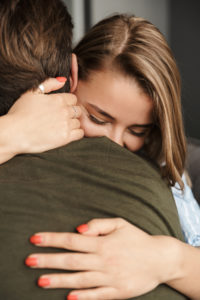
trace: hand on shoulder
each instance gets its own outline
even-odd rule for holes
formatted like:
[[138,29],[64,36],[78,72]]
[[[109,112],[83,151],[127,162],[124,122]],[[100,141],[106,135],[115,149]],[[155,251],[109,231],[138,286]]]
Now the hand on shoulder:
[[[42,152],[65,145],[73,141],[80,139],[84,136],[84,132],[80,127],[80,123],[79,118],[81,114],[81,108],[75,104],[77,104],[77,100],[75,95],[69,93],[47,94],[43,94],[36,91],[28,91],[17,100],[8,113],[8,114],[0,118],[0,143],[1,147],[0,154],[0,163],[4,162],[16,155],[22,153],[37,153]],[[45,93],[49,93],[61,88],[64,84],[64,82],[60,82],[56,79],[48,79],[43,84]]]

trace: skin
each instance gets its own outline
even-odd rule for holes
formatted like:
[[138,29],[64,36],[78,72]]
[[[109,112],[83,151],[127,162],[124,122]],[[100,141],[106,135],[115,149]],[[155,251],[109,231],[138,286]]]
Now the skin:
[[91,79],[85,82],[79,81],[77,88],[75,92],[78,100],[78,103],[82,109],[82,113],[80,121],[86,137],[98,137],[105,136],[123,147],[127,147],[129,150],[134,152],[139,150],[143,145],[148,134],[150,126],[153,122],[152,114],[153,106],[152,100],[145,94],[137,84],[135,80],[110,71],[105,71],[92,74]]
[[[84,136],[84,131],[80,127],[80,123],[79,119],[81,114],[81,108],[77,104],[77,98],[73,93],[77,86],[78,76],[78,69],[76,56],[72,53],[71,64],[71,75],[68,79],[63,77],[55,79],[51,78],[47,80],[43,83],[45,93],[47,94],[63,87],[65,81],[69,79],[71,89],[69,94],[64,93],[60,94],[43,95],[39,89],[35,91],[28,91],[24,94],[16,101],[7,114],[0,118],[0,164],[4,163],[18,154],[25,153],[40,153],[55,148],[63,146],[73,141],[80,139]],[[74,107],[76,110],[76,116],[74,112]],[[57,79],[62,79],[61,81]]]
[[[78,299],[124,299],[142,294],[161,283],[166,283],[178,290],[192,299],[200,299],[200,291],[198,279],[200,275],[200,267],[199,250],[170,237],[152,237],[122,219],[105,219],[103,220],[93,220],[88,223],[84,231],[78,231],[82,234],[60,233],[39,233],[40,241],[37,246],[45,247],[49,246],[83,252],[85,256],[75,253],[73,257],[67,252],[65,256],[50,254],[32,254],[37,260],[36,267],[74,270],[75,266],[82,266],[82,270],[88,270],[88,272],[79,272],[72,275],[56,274],[48,274],[49,283],[45,288],[71,288],[76,290],[72,291],[69,296],[78,296]],[[0,134],[0,151],[6,155],[2,161],[6,161],[17,153],[30,153],[37,142],[37,152],[43,151],[45,142],[48,149],[70,142],[57,133],[64,131],[62,122],[55,129],[54,141],[48,137],[48,126],[43,129],[47,131],[41,132],[41,126],[44,120],[40,110],[46,112],[45,119],[46,124],[52,126],[52,117],[57,118],[63,113],[63,107],[65,107],[65,113],[73,119],[71,106],[76,105],[76,97],[70,94],[55,95],[40,95],[40,101],[35,105],[38,94],[29,92],[19,99],[13,107],[13,113],[0,118],[1,129]],[[46,93],[61,88],[62,84],[54,78],[44,83]],[[26,128],[26,123],[33,113],[41,115],[37,122],[32,122],[32,128]],[[117,123],[121,132],[125,133],[131,124],[122,124],[119,119]],[[144,265],[144,257],[146,257],[146,248],[150,254],[151,260],[146,260]],[[114,124],[97,126],[104,129],[108,127],[115,128]],[[52,101],[57,104],[57,110],[50,109]],[[89,100],[84,98],[80,104],[83,110],[84,103]],[[71,134],[74,129],[69,129],[66,123],[65,128]],[[40,133],[30,140],[30,136],[34,135],[35,131]],[[74,133],[72,138],[82,138]],[[13,153],[9,147],[12,139]],[[22,101],[24,110],[19,108]],[[29,141],[23,149],[24,141]],[[114,272],[117,264],[119,272]],[[13,128],[13,122],[19,126]],[[108,110],[107,106],[100,109]],[[44,138],[41,143],[41,133]],[[97,285],[97,289],[90,288]],[[112,260],[109,254],[112,253]],[[154,254],[159,252],[159,256]],[[85,115],[82,118],[84,122]],[[58,142],[57,136],[60,138]]]
[[[37,262],[35,268],[49,268],[73,270],[84,270],[73,274],[52,274],[44,275],[38,280],[45,278],[48,283],[44,288],[68,288],[77,289],[68,294],[68,300],[75,299],[81,300],[88,299],[125,299],[143,294],[153,289],[161,283],[165,283],[178,290],[192,299],[200,299],[200,292],[199,285],[196,279],[200,276],[199,272],[200,268],[199,250],[170,237],[158,236],[150,236],[122,219],[107,219],[103,220],[93,220],[83,226],[84,230],[80,230],[81,235],[68,233],[38,233],[40,241],[36,246],[62,248],[82,252],[71,254],[33,254],[29,257],[35,257]],[[133,79],[122,77],[109,71],[104,74],[100,72],[93,74],[92,80],[85,82],[80,81],[75,92],[78,98],[78,103],[83,111],[80,120],[86,136],[106,136],[122,146],[126,147],[132,151],[136,151],[141,148],[145,141],[149,128],[135,126],[151,124],[153,104],[150,98],[142,92]],[[146,255],[146,248],[150,254],[151,260]],[[116,264],[121,271],[116,273]],[[135,130],[136,134],[129,130]],[[137,137],[138,133],[143,135]],[[159,256],[154,254],[159,252]]]
[[[81,108],[75,104],[77,104],[77,98],[72,94],[62,94],[62,96],[52,95],[50,97],[41,94],[39,95],[32,92],[27,92],[18,100],[10,110],[8,114],[0,118],[0,164],[1,164],[9,160],[18,154],[25,153],[40,153],[55,148],[60,147],[83,137],[85,132],[80,127],[80,123],[79,119],[81,114]],[[56,90],[61,83],[55,81],[55,79],[51,79],[46,82],[46,85],[56,86]],[[74,116],[74,106],[76,110],[76,119]],[[46,88],[46,92],[48,93],[48,88]]]

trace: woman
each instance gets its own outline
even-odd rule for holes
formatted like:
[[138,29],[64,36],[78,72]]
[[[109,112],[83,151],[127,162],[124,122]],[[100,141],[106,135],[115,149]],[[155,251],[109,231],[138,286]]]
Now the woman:
[[[172,186],[177,182],[183,188],[181,177],[184,169],[185,153],[185,144],[180,105],[180,86],[179,75],[172,55],[161,34],[153,25],[142,19],[122,15],[106,19],[95,26],[75,49],[79,64],[79,75],[80,81],[76,92],[79,105],[82,109],[81,123],[86,136],[106,136],[132,151],[137,151],[142,149],[142,153],[158,164],[165,180]],[[119,267],[120,272],[125,275],[120,282],[116,280],[116,274],[112,272],[112,264],[108,263],[102,272],[97,272],[95,276],[105,278],[98,289],[72,292],[67,299],[122,299],[146,293],[146,286],[150,290],[161,283],[165,283],[194,299],[198,299],[200,294],[198,284],[193,280],[199,276],[198,250],[168,237],[151,237],[124,221],[118,220],[94,220],[77,228],[79,232],[88,235],[108,235],[104,249],[110,249],[113,237],[117,237],[116,241],[121,247],[126,241],[128,246],[125,250],[120,247],[113,248],[113,265],[117,263],[117,256],[125,253],[132,267],[127,275],[127,269],[122,263]],[[141,101],[147,104],[137,108],[140,113],[137,127],[127,123],[126,117],[121,118],[123,111],[116,110],[115,104],[119,108],[119,103],[113,103],[112,111],[107,101],[94,100],[94,96],[100,92],[106,92],[110,85],[115,93],[115,99],[120,92],[118,85],[126,90],[134,88],[136,105]],[[76,288],[84,288],[82,281],[85,275],[90,276],[90,272],[84,272],[74,275],[50,275],[40,278],[39,285],[45,287],[65,287],[72,286]],[[32,236],[31,242],[43,246],[65,247],[65,243],[68,238],[67,234],[43,234]],[[152,262],[152,256],[144,269],[138,266],[139,253],[148,247],[153,253],[159,251],[166,264],[160,269],[157,256]],[[59,264],[54,256],[37,255],[38,263],[37,267],[51,267]],[[78,239],[76,234],[71,241],[70,250],[76,250],[75,243],[84,243],[84,239]],[[96,252],[101,259],[103,265],[107,255],[98,248]],[[138,242],[136,247],[129,243],[130,236]],[[86,270],[90,270],[86,256]],[[50,90],[45,85],[45,93]],[[131,261],[134,255],[138,260]],[[148,275],[145,281],[143,276],[147,273]],[[125,110],[128,115],[128,103]],[[137,281],[136,288],[132,283]],[[99,85],[104,82],[103,88]],[[115,115],[111,115],[114,109]],[[14,144],[14,149],[18,148]]]

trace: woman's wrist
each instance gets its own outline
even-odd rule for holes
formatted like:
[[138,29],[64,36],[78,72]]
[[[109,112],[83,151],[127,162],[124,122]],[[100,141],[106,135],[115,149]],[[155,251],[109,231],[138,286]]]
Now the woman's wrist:
[[166,236],[155,236],[153,237],[155,240],[156,246],[155,248],[159,257],[158,275],[158,279],[160,284],[164,283],[167,284],[172,281],[180,279],[183,274],[183,267],[182,269],[183,264],[182,245],[183,243],[180,241],[172,237]]
[[20,150],[16,142],[17,137],[15,131],[15,126],[13,125],[13,121],[11,117],[9,115],[5,115],[5,116],[0,117],[0,164],[1,164],[7,161],[19,153],[20,153]]
[[200,288],[199,284],[200,270],[200,250],[190,245],[177,240],[173,238],[172,247],[176,249],[176,255],[173,256],[174,262],[174,275],[171,275],[169,280],[165,282],[166,284],[182,293],[183,294],[194,300],[200,300]]

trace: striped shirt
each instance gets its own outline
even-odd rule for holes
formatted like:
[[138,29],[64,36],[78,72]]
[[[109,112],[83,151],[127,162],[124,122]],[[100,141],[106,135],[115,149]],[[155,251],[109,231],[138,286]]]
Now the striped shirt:
[[184,235],[185,241],[189,244],[193,246],[198,247],[200,246],[200,207],[198,203],[194,197],[191,189],[188,185],[186,181],[185,175],[183,175],[183,180],[185,187],[184,191],[181,191],[179,186],[178,183],[173,188],[172,186],[172,191],[175,201],[177,208],[181,226]]

